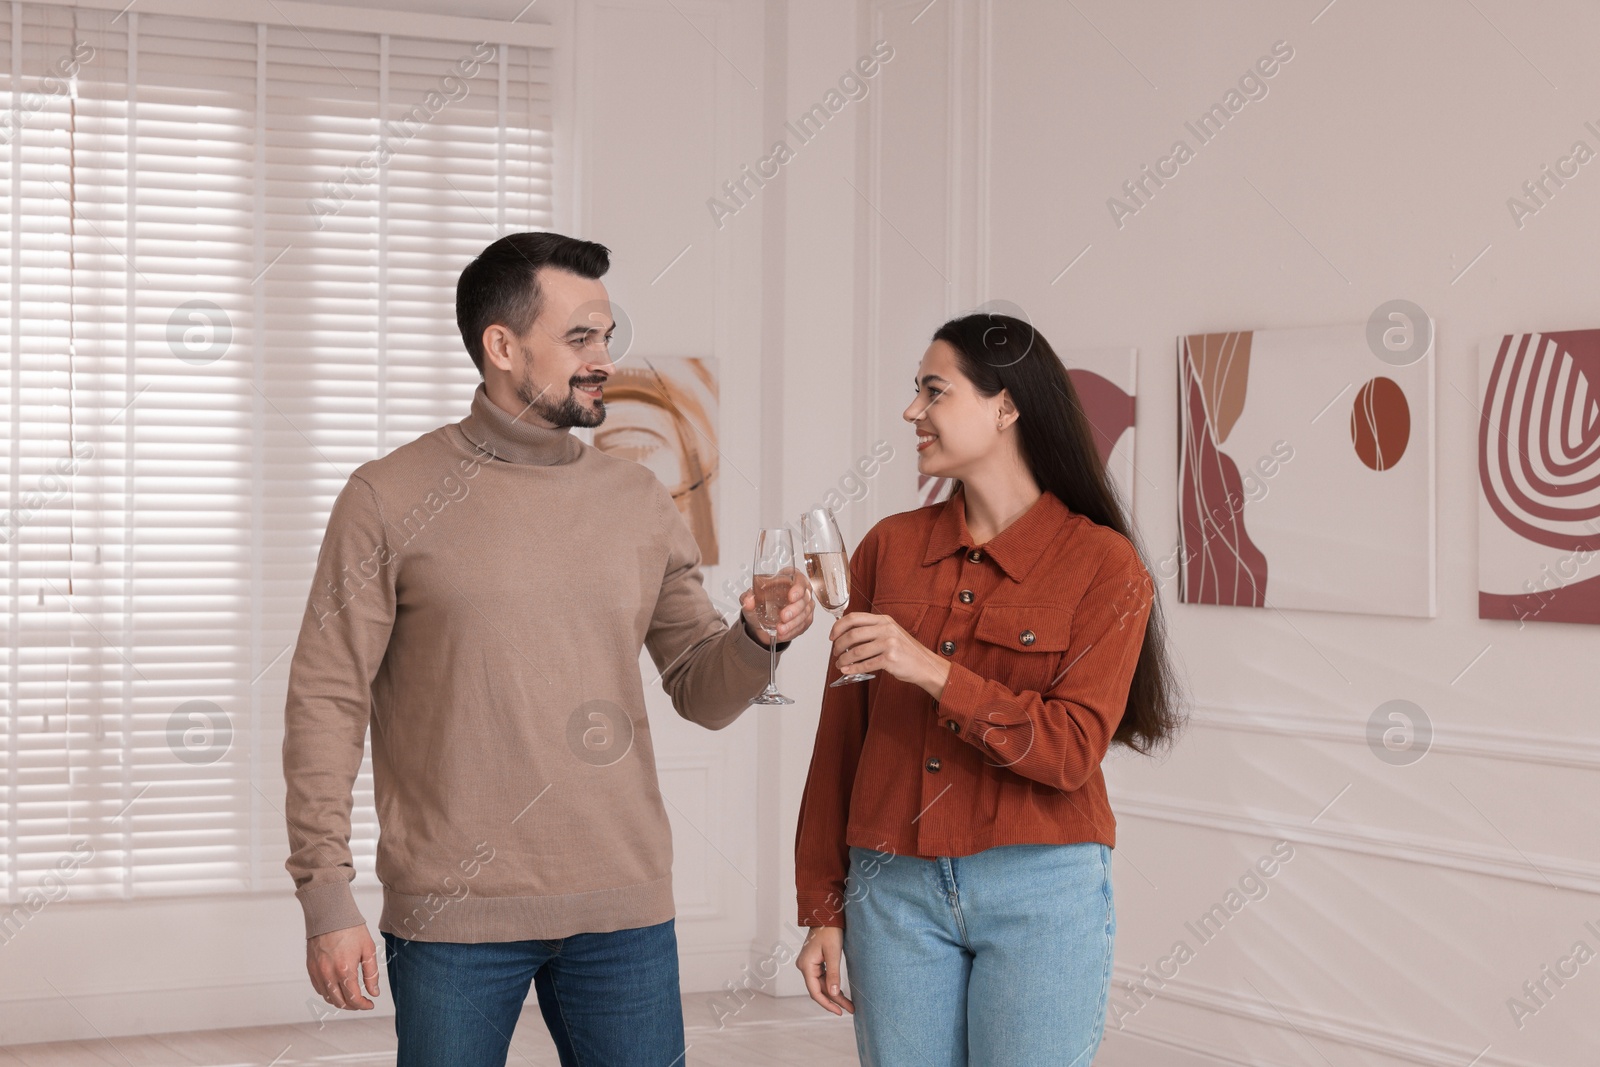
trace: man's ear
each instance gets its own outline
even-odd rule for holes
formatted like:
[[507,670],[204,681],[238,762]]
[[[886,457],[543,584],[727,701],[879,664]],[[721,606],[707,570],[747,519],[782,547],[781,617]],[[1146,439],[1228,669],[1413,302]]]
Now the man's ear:
[[500,324],[492,324],[485,329],[482,340],[485,367],[492,366],[503,372],[511,372],[515,339],[508,328]]

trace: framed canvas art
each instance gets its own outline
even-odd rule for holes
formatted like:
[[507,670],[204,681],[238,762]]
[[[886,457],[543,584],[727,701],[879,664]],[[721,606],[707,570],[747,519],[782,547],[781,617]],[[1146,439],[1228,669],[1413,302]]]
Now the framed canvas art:
[[1198,334],[1178,338],[1179,393],[1180,601],[1187,603],[1432,617],[1436,612],[1433,323],[1425,320],[1427,347],[1400,360],[1380,355],[1365,325]]
[[1510,334],[1480,344],[1481,402],[1478,441],[1479,506],[1479,617],[1486,619],[1600,624],[1600,418],[1600,330]]
[[607,418],[594,432],[595,448],[637,462],[649,467],[668,489],[696,539],[705,567],[719,563],[719,545],[715,522],[719,451],[717,444],[718,390],[715,359],[704,357],[635,357],[616,369],[604,387]]

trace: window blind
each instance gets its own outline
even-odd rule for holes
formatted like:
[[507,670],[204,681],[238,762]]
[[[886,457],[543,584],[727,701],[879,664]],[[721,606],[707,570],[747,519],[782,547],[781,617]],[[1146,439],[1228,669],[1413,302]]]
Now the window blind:
[[[497,235],[551,225],[552,57],[549,47],[412,36],[353,31],[17,2],[0,4],[0,482],[6,494],[0,528],[7,647],[0,670],[8,705],[0,754],[0,897],[14,903],[66,863],[72,900],[288,888],[280,752],[286,675],[328,509],[354,467],[464,413],[478,379],[454,329],[454,281],[462,266]],[[376,834],[369,763],[357,785],[353,840],[359,870],[370,876]]]

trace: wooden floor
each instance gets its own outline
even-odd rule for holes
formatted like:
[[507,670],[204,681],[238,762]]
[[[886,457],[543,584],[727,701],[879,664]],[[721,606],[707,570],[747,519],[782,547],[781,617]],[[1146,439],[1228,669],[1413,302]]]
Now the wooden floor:
[[[344,1067],[381,1067],[395,1063],[393,1017],[364,1017],[289,1025],[0,1047],[0,1067],[308,1067],[313,1064]],[[719,1028],[711,1011],[713,1002],[724,1002],[721,994],[694,994],[683,997],[688,1067],[749,1067],[760,1064],[836,1067],[858,1064],[851,1021],[828,1014],[805,997],[772,998],[758,995]],[[513,1040],[509,1067],[559,1067],[559,1060],[536,1006],[525,1010]]]

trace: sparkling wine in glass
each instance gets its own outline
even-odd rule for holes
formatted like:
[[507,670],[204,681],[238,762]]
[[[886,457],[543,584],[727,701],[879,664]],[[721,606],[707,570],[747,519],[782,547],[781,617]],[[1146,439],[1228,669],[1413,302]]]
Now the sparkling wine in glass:
[[767,705],[792,704],[793,700],[779,693],[775,682],[777,633],[781,612],[787,604],[794,577],[795,552],[792,535],[787,529],[762,529],[757,539],[752,570],[752,593],[756,607],[757,623],[769,639],[770,659],[769,686],[751,703]]
[[[837,619],[842,616],[849,602],[849,562],[843,539],[831,508],[819,508],[803,513],[801,520],[801,532],[807,573],[818,603]],[[833,687],[874,679],[874,674],[850,673],[829,684]]]

